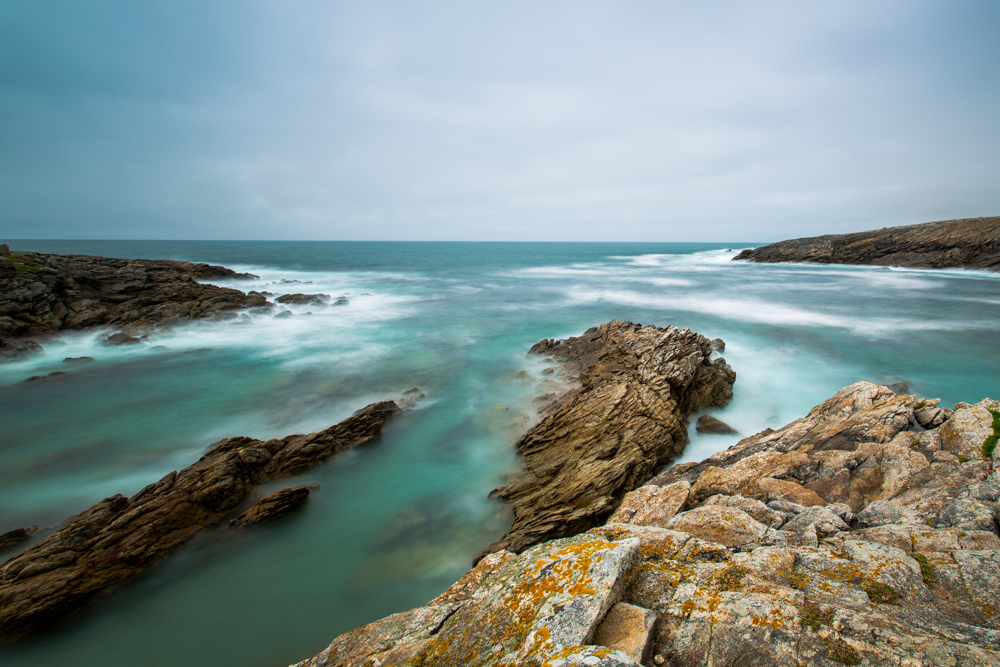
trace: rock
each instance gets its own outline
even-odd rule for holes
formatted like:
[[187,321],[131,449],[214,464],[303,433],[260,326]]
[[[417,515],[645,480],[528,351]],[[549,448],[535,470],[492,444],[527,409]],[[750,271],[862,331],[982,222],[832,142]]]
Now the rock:
[[10,254],[10,250],[8,244],[0,244],[0,255],[8,255]]
[[920,409],[914,411],[914,415],[918,423],[925,429],[932,429],[936,428],[949,419],[952,415],[952,411],[945,408],[935,407],[929,407]]
[[840,517],[824,507],[818,506],[809,507],[782,526],[782,530],[794,533],[799,532],[807,527],[812,526],[820,537],[827,537],[838,532],[849,530],[848,526]]
[[232,515],[256,485],[305,472],[336,453],[367,444],[375,439],[387,419],[399,410],[392,401],[372,404],[345,420],[321,432],[262,441],[246,437],[229,438],[215,445],[193,466],[171,473],[129,498],[119,495],[108,498],[71,519],[64,527],[0,566],[0,643],[43,628],[125,582],[208,527]]
[[687,500],[690,490],[690,484],[684,480],[664,487],[652,485],[644,485],[626,494],[621,504],[607,521],[652,526],[664,525],[683,507]]
[[426,396],[419,388],[415,387],[405,391],[404,391],[400,398],[396,401],[400,408],[404,410],[409,410],[416,406],[418,402],[425,398]]
[[888,388],[894,393],[898,395],[907,394],[910,389],[910,382],[903,380],[894,383],[888,384]]
[[0,363],[19,360],[41,353],[43,349],[41,345],[34,341],[29,339],[13,340],[0,337]]
[[617,603],[612,607],[595,633],[593,640],[594,644],[622,652],[635,662],[641,664],[645,657],[651,636],[651,632],[657,615],[651,610],[626,603]]
[[105,338],[104,344],[108,346],[116,346],[140,344],[142,342],[140,338],[132,336],[122,332],[118,332]]
[[349,304],[349,300],[345,297],[338,297],[335,302],[331,305],[337,306],[342,305],[347,305]]
[[839,235],[830,235],[784,241],[742,251],[733,259],[759,262],[803,262],[940,268],[957,267],[994,270],[1000,269],[1000,217],[984,217],[934,222]]
[[0,337],[27,336],[69,329],[81,329],[97,326],[115,326],[131,334],[181,322],[210,317],[216,313],[266,304],[266,298],[260,295],[250,296],[234,289],[200,283],[196,280],[252,278],[251,274],[239,274],[223,267],[179,261],[155,260],[130,260],[78,255],[55,255],[17,252],[0,260]]
[[866,528],[894,524],[908,524],[916,526],[926,526],[927,522],[920,514],[909,508],[902,506],[898,502],[877,500],[872,502],[855,516],[855,525],[859,528]]
[[70,357],[64,358],[63,361],[64,363],[77,364],[82,364],[89,363],[95,361],[94,357],[85,356],[81,357],[75,357],[77,358]]
[[789,480],[781,480],[767,477],[758,480],[757,485],[766,495],[770,501],[786,501],[796,505],[808,507],[827,504],[825,500],[812,490],[804,487],[799,483]]
[[309,294],[296,293],[279,296],[274,301],[279,304],[302,305],[322,305],[330,301],[331,296],[324,294]]
[[680,454],[687,441],[686,419],[692,412],[708,407],[721,407],[730,400],[735,374],[721,358],[710,362],[711,341],[686,329],[664,328],[614,321],[564,341],[543,340],[531,349],[562,365],[562,371],[580,385],[564,393],[516,444],[526,470],[516,480],[490,494],[509,502],[515,516],[509,533],[484,551],[506,549],[518,553],[541,540],[579,533],[608,518],[624,495],[644,483],[672,458]]
[[738,435],[738,432],[726,423],[710,415],[703,415],[698,418],[696,429],[699,433],[712,434]]
[[27,382],[34,382],[53,378],[66,375],[68,373],[61,371],[56,371],[43,375],[39,375],[27,377],[24,381]]
[[717,339],[712,339],[711,344],[713,350],[719,352],[723,352],[725,349],[725,342],[719,338],[715,338]]
[[967,530],[997,532],[997,520],[995,510],[987,504],[981,501],[965,498],[956,500],[946,507],[941,517],[947,524],[955,528]]
[[701,539],[730,547],[743,547],[762,543],[769,532],[769,528],[742,510],[731,507],[706,505],[678,514],[664,526],[669,529],[690,534]]
[[283,310],[274,315],[275,319],[280,319],[289,318],[293,316],[292,312],[287,310]]
[[37,531],[37,526],[33,526],[29,528],[21,528],[9,531],[0,535],[0,552],[2,552],[10,550],[27,540]]
[[284,516],[305,504],[312,489],[318,488],[319,484],[307,484],[283,489],[268,495],[263,498],[250,508],[231,521],[229,525],[236,527],[244,527],[257,524]]
[[715,505],[733,507],[746,513],[759,522],[773,528],[780,528],[788,519],[788,515],[782,512],[774,510],[758,500],[737,495],[728,495],[718,494],[707,499],[702,506],[710,506]]

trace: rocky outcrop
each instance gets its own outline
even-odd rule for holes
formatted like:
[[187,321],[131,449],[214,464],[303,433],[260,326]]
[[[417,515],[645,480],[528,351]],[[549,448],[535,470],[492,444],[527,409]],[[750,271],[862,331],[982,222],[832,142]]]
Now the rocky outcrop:
[[543,340],[530,350],[561,366],[562,376],[578,384],[551,404],[542,420],[516,442],[525,470],[516,480],[492,493],[508,502],[514,511],[513,525],[507,535],[486,550],[519,552],[543,540],[579,533],[605,520],[614,510],[623,495],[648,480],[667,462],[681,453],[688,439],[685,423],[690,413],[708,407],[725,405],[731,398],[735,374],[721,358],[711,361],[712,341],[688,329],[645,327],[628,322],[614,321],[564,341]]
[[[895,395],[886,388],[858,382],[780,430],[759,433],[700,463],[677,465],[627,495],[611,520],[582,534],[537,545],[517,556],[505,550],[488,556],[446,593],[426,606],[385,619],[338,637],[327,650],[299,667],[378,665],[532,665],[545,667],[651,665],[942,665],[988,666],[1000,663],[1000,622],[995,595],[1000,582],[1000,542],[996,520],[1000,490],[999,458],[984,459],[981,450],[997,401],[957,405],[951,418],[929,431],[917,425],[913,413],[937,402]],[[787,499],[792,487],[816,502],[810,507]]]
[[[345,420],[321,432],[262,441],[240,436],[219,442],[195,464],[178,472],[173,472],[129,498],[119,495],[108,498],[70,520],[63,528],[0,566],[0,643],[49,625],[90,601],[135,577],[147,566],[176,549],[203,530],[236,513],[251,496],[255,485],[304,472],[337,453],[372,442],[388,418],[399,410],[393,401],[372,404]],[[286,489],[283,502],[269,502],[264,505],[293,505],[300,492]],[[259,505],[253,515],[264,515],[267,508]]]
[[[134,334],[151,328],[188,320],[210,318],[224,311],[266,305],[267,299],[260,295],[248,295],[238,290],[199,283],[198,280],[251,278],[251,274],[239,274],[223,267],[182,261],[154,260],[130,260],[78,255],[58,255],[24,252],[0,253],[0,338],[36,335],[64,329],[80,329],[93,326],[116,326]],[[0,341],[0,354],[18,344]]]
[[810,262],[828,264],[862,264],[930,268],[960,267],[974,269],[1000,270],[1000,217],[984,217],[927,223],[846,234],[788,240],[742,251],[733,259],[767,263],[782,262]]

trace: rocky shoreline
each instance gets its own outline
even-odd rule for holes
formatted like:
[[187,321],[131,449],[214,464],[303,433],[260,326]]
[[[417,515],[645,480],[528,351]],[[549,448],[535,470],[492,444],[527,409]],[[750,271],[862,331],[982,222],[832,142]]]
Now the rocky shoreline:
[[304,503],[314,484],[285,488],[253,502],[257,486],[303,473],[338,453],[371,443],[389,418],[401,410],[393,400],[371,404],[325,431],[262,441],[246,437],[231,438],[215,444],[195,465],[171,473],[129,498],[119,494],[103,500],[67,522],[61,529],[0,565],[0,644],[45,628],[139,575],[142,571],[205,530],[232,517],[231,527],[245,527],[286,514]]
[[827,264],[853,264],[926,268],[956,268],[1000,270],[1000,217],[983,217],[933,222],[854,233],[787,240],[743,251],[733,259],[764,263],[791,262],[809,262]]
[[270,306],[265,296],[199,282],[214,279],[232,280],[255,278],[250,274],[241,274],[224,267],[186,261],[117,259],[94,256],[11,252],[7,245],[0,245],[0,361],[21,358],[41,350],[39,343],[31,338],[60,331],[103,326],[115,328],[124,337],[110,343],[128,342],[156,327],[165,327],[185,321],[230,316],[230,310]]
[[994,665],[1000,660],[1000,621],[994,593],[1000,584],[1000,540],[997,521],[1000,492],[1000,452],[984,447],[1000,422],[1000,403],[991,399],[945,411],[936,401],[896,394],[884,387],[861,381],[842,390],[803,417],[774,432],[768,428],[699,463],[678,464],[626,495],[607,522],[577,535],[536,544],[519,555],[505,549],[491,553],[446,592],[423,607],[391,616],[336,637],[325,651],[295,667],[359,667],[363,665],[542,665],[546,667],[670,665]]

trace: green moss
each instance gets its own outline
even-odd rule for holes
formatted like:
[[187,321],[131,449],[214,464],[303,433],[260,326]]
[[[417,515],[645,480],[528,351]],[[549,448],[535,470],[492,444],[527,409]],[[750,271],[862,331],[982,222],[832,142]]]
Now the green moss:
[[809,627],[817,632],[823,625],[831,625],[835,611],[831,608],[824,610],[817,604],[811,602],[807,602],[800,608],[801,618],[800,622],[803,627]]
[[861,587],[873,603],[882,604],[890,604],[899,605],[902,596],[892,587],[877,581],[867,580],[862,582]]
[[856,665],[860,663],[860,658],[856,650],[840,638],[834,637],[828,637],[824,642],[828,651],[828,658],[833,661],[848,665]]
[[929,587],[935,586],[937,582],[937,577],[936,568],[928,560],[925,555],[919,553],[915,553],[911,556],[920,564],[921,573],[924,583]]
[[982,448],[982,452],[985,458],[991,458],[1000,437],[1000,411],[989,409],[989,411],[993,417],[992,426],[993,434],[987,437],[983,443]]
[[962,463],[968,462],[970,459],[967,457],[963,455],[959,455],[958,458],[959,462]]
[[743,579],[749,571],[744,567],[737,565],[731,565],[721,570],[716,576],[716,578],[722,590],[731,591],[738,589]]

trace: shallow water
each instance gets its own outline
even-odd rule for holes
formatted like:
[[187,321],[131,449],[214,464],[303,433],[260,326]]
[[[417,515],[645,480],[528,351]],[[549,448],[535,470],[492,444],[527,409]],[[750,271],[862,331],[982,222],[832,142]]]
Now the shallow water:
[[[385,615],[425,603],[465,572],[473,556],[505,531],[510,517],[485,495],[516,468],[513,442],[535,419],[533,397],[543,390],[542,363],[524,354],[538,339],[569,336],[611,319],[685,327],[726,341],[725,357],[738,373],[734,401],[717,415],[745,434],[786,424],[852,381],[908,381],[917,395],[942,398],[945,405],[1000,395],[1000,357],[995,353],[1000,325],[1000,275],[978,272],[751,264],[729,261],[743,244],[661,244],[142,242],[17,241],[13,249],[213,262],[260,275],[260,280],[233,282],[237,288],[347,296],[347,305],[289,306],[290,316],[252,312],[232,321],[194,324],[152,336],[141,348],[104,348],[98,332],[65,334],[48,343],[42,357],[0,367],[0,532],[27,525],[52,526],[110,494],[129,494],[198,458],[214,440],[235,435],[269,437],[324,429],[372,401],[396,397],[415,385],[428,396],[417,408],[390,423],[379,442],[341,457],[296,480],[284,480],[274,488],[310,480],[322,484],[303,511],[287,521],[241,532],[211,531],[127,587],[46,634],[0,651],[4,665],[284,665],[319,652],[336,634]],[[736,442],[737,437],[699,436],[694,430],[683,460],[696,460]],[[94,356],[94,362],[70,364],[64,357]],[[68,374],[24,382],[58,370]]]

